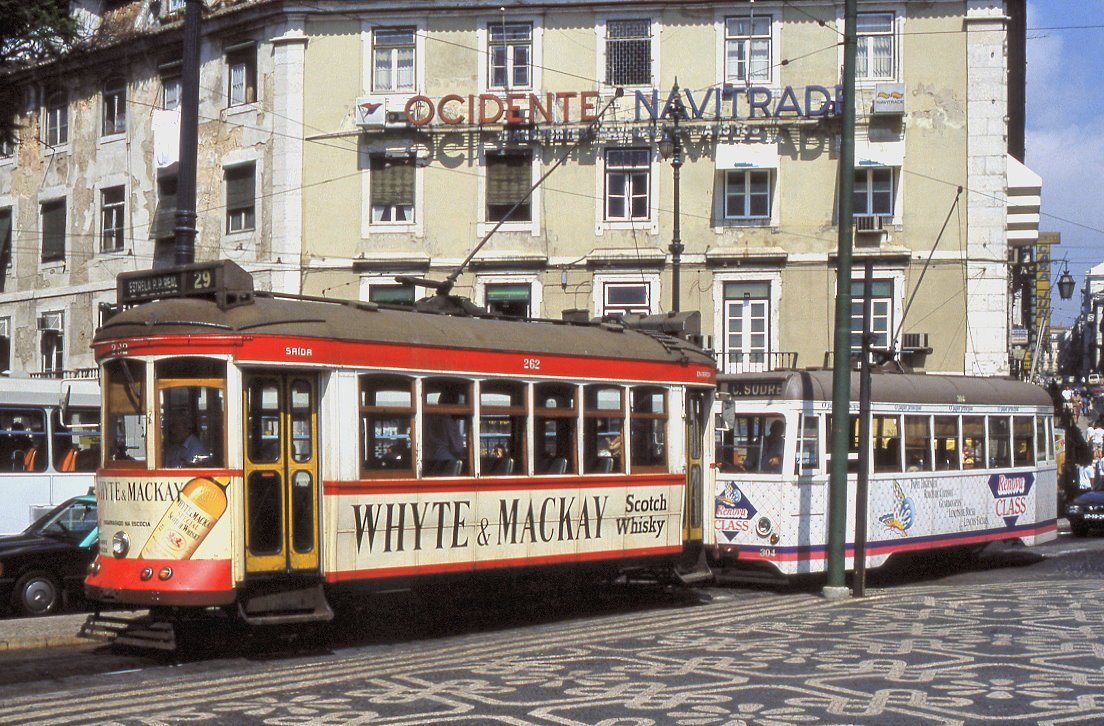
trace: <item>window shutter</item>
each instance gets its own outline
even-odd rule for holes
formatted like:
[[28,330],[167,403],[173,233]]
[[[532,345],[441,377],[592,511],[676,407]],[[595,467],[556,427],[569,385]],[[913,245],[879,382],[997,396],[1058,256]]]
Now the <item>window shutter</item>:
[[42,261],[51,261],[62,260],[65,256],[66,214],[65,199],[44,203],[42,207],[42,252],[41,257]]
[[228,168],[225,172],[226,184],[226,206],[229,211],[251,208],[254,206],[255,185],[254,178],[255,166],[251,164]]
[[371,202],[372,206],[413,205],[414,198],[415,167],[409,160],[396,160],[374,155],[371,160]]
[[504,154],[488,157],[487,190],[487,205],[512,205],[524,197],[532,184],[529,156],[520,154]]
[[177,203],[177,181],[175,176],[158,179],[158,200],[157,209],[150,233],[150,239],[163,239],[175,236],[175,219]]

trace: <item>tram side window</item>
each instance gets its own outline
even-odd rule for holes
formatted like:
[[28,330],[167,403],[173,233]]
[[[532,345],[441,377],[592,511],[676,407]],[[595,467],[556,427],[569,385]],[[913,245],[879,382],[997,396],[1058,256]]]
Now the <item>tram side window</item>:
[[963,469],[986,468],[986,450],[984,417],[978,416],[963,416],[961,420],[963,445],[962,455],[963,459]]
[[540,383],[535,386],[535,443],[536,473],[549,475],[574,474],[578,473],[576,428],[578,411],[577,400],[577,386],[563,383]]
[[211,467],[225,467],[225,362],[201,358],[175,358],[158,362],[155,369],[159,405],[161,464],[163,468]]
[[246,446],[248,459],[254,463],[276,463],[281,457],[280,443],[281,439],[280,381],[274,378],[258,377],[251,378],[246,394],[247,422],[247,437]]
[[584,473],[599,473],[624,472],[623,439],[624,403],[622,388],[613,386],[591,385],[584,388]]
[[1013,465],[1017,467],[1029,466],[1035,464],[1034,416],[1013,416]]
[[415,400],[413,379],[399,377],[362,375],[360,379],[360,457],[362,474],[373,477],[396,477],[413,475],[414,465],[412,433],[414,426]]
[[1039,416],[1035,418],[1035,431],[1036,435],[1035,439],[1036,457],[1035,461],[1047,461],[1051,459],[1047,447],[1047,442],[1049,439],[1048,433],[1050,425],[1050,418],[1046,416]]
[[471,454],[472,408],[471,385],[468,381],[453,379],[428,379],[423,382],[423,412],[422,435],[423,476],[437,477],[466,475],[471,473]]
[[12,472],[40,472],[46,470],[47,464],[45,416],[43,410],[3,408],[0,412],[0,470]]
[[1012,464],[1012,446],[1009,420],[1008,416],[988,416],[987,421],[988,445],[988,468],[1009,468]]
[[526,447],[527,413],[526,384],[509,381],[485,381],[480,388],[480,439],[479,443],[480,471],[483,476],[503,476],[527,473],[525,457]]
[[928,471],[932,469],[931,458],[930,418],[926,416],[905,416],[905,461],[906,471],[914,472],[919,471]]
[[99,460],[101,440],[99,411],[94,409],[70,409],[66,410],[64,420],[60,410],[53,412],[54,445],[53,450],[54,469],[61,472],[91,472],[96,470]]
[[630,457],[633,471],[645,471],[664,472],[668,470],[667,449],[667,423],[668,417],[666,391],[659,388],[641,387],[632,389],[631,394],[630,427]]
[[871,422],[871,432],[873,443],[873,473],[897,473],[902,471],[901,433],[898,416],[874,415]]
[[958,418],[954,416],[934,416],[935,462],[936,470],[957,470],[961,468],[958,443]]
[[[848,446],[847,473],[857,473],[859,469],[859,417],[855,415],[848,415]],[[826,430],[828,445],[826,453],[826,459],[829,466],[831,461],[831,442],[833,438],[833,417],[829,414],[826,418]]]
[[819,448],[819,416],[802,414],[801,418],[800,433],[798,442],[797,463],[800,474],[814,474],[819,472],[820,461]]
[[106,409],[104,413],[106,466],[137,467],[145,468],[146,459],[146,440],[145,387],[146,363],[134,360],[122,359],[108,362],[104,367]]

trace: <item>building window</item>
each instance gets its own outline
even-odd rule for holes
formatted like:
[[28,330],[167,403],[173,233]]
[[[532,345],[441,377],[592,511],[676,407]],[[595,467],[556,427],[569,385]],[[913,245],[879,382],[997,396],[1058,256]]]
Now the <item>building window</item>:
[[894,212],[894,173],[892,168],[884,167],[856,169],[853,196],[853,213],[857,216],[879,216],[892,217]]
[[368,290],[368,300],[373,303],[390,305],[413,306],[416,299],[416,290],[414,284],[402,283],[371,283]]
[[52,147],[66,144],[68,140],[68,96],[64,90],[55,90],[47,96],[45,121],[43,125],[46,145]]
[[485,306],[488,311],[509,317],[527,318],[531,316],[532,295],[530,283],[492,283],[485,286]]
[[160,107],[165,110],[175,110],[180,108],[182,95],[182,78],[176,73],[169,75],[163,75],[161,79],[162,89],[161,87]]
[[487,154],[486,159],[486,221],[493,222],[503,221],[518,222],[532,222],[530,189],[532,185],[532,152],[526,151],[497,154]]
[[255,226],[255,164],[245,164],[239,166],[231,167],[225,170],[227,220],[227,232],[231,233],[253,230]]
[[626,314],[637,314],[646,315],[651,312],[649,284],[644,282],[606,282],[603,286],[603,305],[602,316],[620,316]]
[[611,86],[646,86],[652,83],[651,21],[646,19],[607,20],[605,40],[605,83]]
[[856,75],[857,79],[895,79],[894,18],[893,13],[859,13],[857,17],[857,42]]
[[394,28],[377,28],[372,32],[373,55],[373,72],[372,87],[375,92],[393,92],[410,91],[415,89],[416,38],[416,27],[396,27]]
[[7,271],[11,267],[13,251],[12,248],[13,216],[11,207],[0,208],[0,293],[5,289],[3,273]]
[[[890,345],[890,336],[892,332],[893,294],[893,282],[886,280],[875,280],[872,287],[871,306],[872,313],[871,324],[872,339],[871,346],[877,349],[887,349]],[[851,324],[850,347],[852,353],[860,353],[862,345],[861,335],[863,328],[863,303],[864,281],[852,281],[851,286]]]
[[528,23],[493,23],[488,26],[488,59],[489,67],[488,76],[490,88],[506,90],[531,87],[532,41],[532,25]]
[[229,79],[228,94],[228,103],[230,107],[254,103],[256,99],[256,48],[251,44],[246,47],[236,49],[227,53],[226,58]]
[[105,82],[102,95],[103,118],[102,129],[103,136],[126,133],[126,81],[120,77],[113,77]]
[[10,371],[12,367],[11,354],[12,347],[11,342],[11,317],[4,317],[0,319],[0,372],[6,372]]
[[415,177],[416,167],[413,159],[405,158],[397,159],[375,154],[370,161],[370,187],[371,221],[376,224],[397,223],[410,223],[414,221],[415,187]]
[[724,215],[726,219],[768,219],[771,214],[771,176],[769,170],[731,170],[725,172],[724,207]]
[[725,372],[739,373],[746,372],[760,372],[770,370],[771,323],[770,282],[726,282],[723,287],[724,301],[724,353],[723,368]]
[[184,10],[186,4],[186,0],[166,0],[164,14],[170,14],[174,12]]
[[15,155],[16,140],[14,137],[16,130],[12,129],[13,138],[6,138],[0,135],[0,159],[5,159],[10,158]]
[[65,257],[66,217],[66,199],[62,199],[41,203],[41,219],[42,241],[41,262],[63,261]]
[[650,152],[646,149],[611,149],[606,152],[605,176],[606,180],[605,199],[605,217],[607,221],[628,221],[648,219],[650,214],[649,192],[650,166]]
[[124,245],[125,189],[122,185],[116,187],[106,188],[101,191],[101,252],[112,252],[122,250]]
[[40,338],[41,370],[45,372],[58,372],[64,369],[63,361],[64,355],[64,335],[63,312],[47,312],[41,314],[38,319],[38,329]]
[[771,29],[772,19],[770,15],[740,16],[726,18],[725,33],[725,81],[731,83],[770,82],[772,65],[771,54]]

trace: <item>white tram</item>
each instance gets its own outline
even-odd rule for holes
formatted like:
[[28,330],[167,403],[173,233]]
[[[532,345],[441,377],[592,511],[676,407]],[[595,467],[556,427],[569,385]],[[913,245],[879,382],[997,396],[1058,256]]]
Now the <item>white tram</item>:
[[[1041,388],[1009,379],[879,372],[872,374],[871,435],[867,446],[860,447],[858,432],[858,373],[852,375],[848,471],[847,568],[853,568],[856,490],[859,456],[870,459],[866,565],[876,567],[898,552],[957,547],[979,547],[991,541],[1017,539],[1030,546],[1056,538],[1057,483],[1051,398]],[[746,570],[748,575],[813,573],[825,571],[829,494],[832,371],[810,370],[719,376],[715,421],[714,500],[707,517],[705,543],[712,564],[731,570]]]
[[[327,595],[338,589],[392,589],[493,572],[549,574],[554,568],[597,569],[610,575],[636,568],[668,572],[700,555],[703,469],[715,370],[711,357],[684,339],[614,321],[598,324],[506,320],[478,314],[468,305],[449,311],[442,295],[423,312],[368,303],[285,297],[252,291],[252,281],[242,269],[225,262],[119,276],[119,301],[129,307],[98,329],[94,342],[104,384],[105,458],[96,483],[100,522],[99,555],[85,584],[90,595],[103,602],[155,606],[163,616],[220,606],[254,624],[330,618]],[[675,325],[679,318],[666,317],[656,325]]]

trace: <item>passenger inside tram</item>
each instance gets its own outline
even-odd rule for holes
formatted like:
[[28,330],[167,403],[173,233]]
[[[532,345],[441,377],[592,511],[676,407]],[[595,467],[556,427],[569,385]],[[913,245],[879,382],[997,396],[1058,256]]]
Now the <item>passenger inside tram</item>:
[[195,433],[194,420],[190,415],[181,414],[172,418],[167,428],[167,434],[162,461],[165,468],[179,468],[201,466],[207,463],[211,452]]

